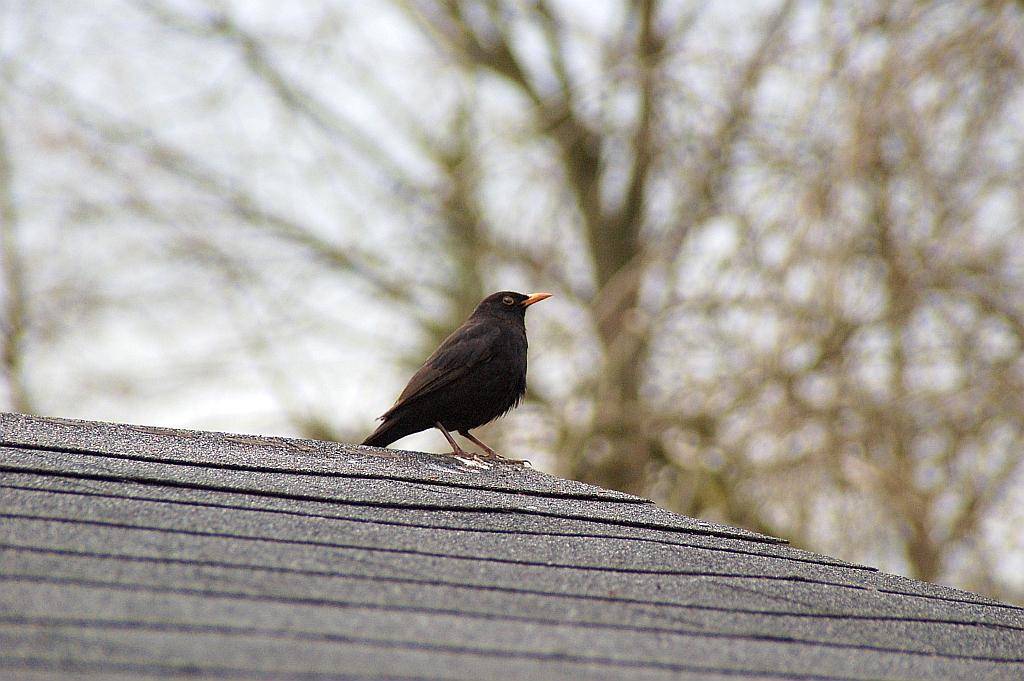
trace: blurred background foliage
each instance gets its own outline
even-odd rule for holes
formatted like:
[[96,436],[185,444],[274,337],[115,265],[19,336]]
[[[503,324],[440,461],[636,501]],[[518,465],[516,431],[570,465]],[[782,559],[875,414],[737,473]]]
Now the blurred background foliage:
[[[361,441],[424,357],[493,289],[548,290],[557,296],[530,310],[531,388],[525,406],[478,433],[501,451],[562,475],[647,496],[679,512],[786,537],[797,546],[1024,604],[1024,3],[1016,1],[635,0],[341,0],[297,3],[152,0],[7,1],[0,8],[0,244],[2,251],[0,408],[32,413]],[[398,446],[448,449],[437,435],[423,433]]]

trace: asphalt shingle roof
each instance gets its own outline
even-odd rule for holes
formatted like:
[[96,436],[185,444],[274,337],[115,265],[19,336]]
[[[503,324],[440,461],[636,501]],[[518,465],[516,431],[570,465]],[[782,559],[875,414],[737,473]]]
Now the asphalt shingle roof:
[[187,675],[224,678],[663,679],[787,678],[792,679],[1024,679],[1024,610],[962,591],[906,579],[790,547],[771,537],[678,516],[635,497],[560,479],[521,466],[467,462],[453,457],[310,441],[176,430],[0,414],[0,675],[4,678],[152,678]]

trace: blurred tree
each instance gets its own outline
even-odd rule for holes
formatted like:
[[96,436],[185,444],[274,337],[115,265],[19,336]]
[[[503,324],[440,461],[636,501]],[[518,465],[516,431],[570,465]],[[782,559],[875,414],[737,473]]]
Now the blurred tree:
[[[33,311],[23,281],[36,275],[40,248],[22,235],[53,222],[130,260],[79,249],[66,258],[100,257],[102,275],[66,307],[89,311],[97,330],[133,318],[135,344],[144,326],[171,379],[138,372],[138,352],[115,373],[101,360],[79,391],[175,389],[236,375],[257,376],[295,432],[357,440],[408,375],[382,366],[398,358],[413,366],[493,288],[551,288],[558,296],[531,312],[531,388],[527,405],[483,436],[572,477],[645,495],[682,512],[784,536],[800,546],[1024,603],[1024,288],[1024,13],[1017,2],[798,2],[752,3],[447,0],[306,4],[300,9],[179,5],[138,0],[94,24],[68,7],[62,23],[23,5],[7,12],[36,39],[5,48],[5,96],[0,96],[0,176],[5,284],[4,367],[12,408],[32,408],[22,395],[43,395],[41,372],[24,370],[44,339],[23,335]],[[55,184],[68,210],[56,218],[33,201]],[[91,28],[76,49],[56,46],[84,21]],[[50,391],[37,408],[62,410],[71,400]],[[385,378],[393,382],[374,405],[364,388]],[[48,342],[82,336],[81,326],[64,325]]]

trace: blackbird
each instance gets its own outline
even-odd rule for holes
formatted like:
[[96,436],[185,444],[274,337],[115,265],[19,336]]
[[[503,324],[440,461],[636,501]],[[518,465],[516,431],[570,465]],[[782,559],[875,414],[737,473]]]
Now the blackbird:
[[549,297],[548,293],[525,294],[502,290],[485,298],[465,323],[445,340],[413,376],[392,408],[380,417],[382,424],[361,444],[384,447],[405,436],[434,427],[441,431],[457,455],[468,456],[451,435],[454,430],[483,449],[488,457],[501,458],[496,452],[468,432],[503,415],[519,403],[526,391],[527,347],[525,316],[527,307]]

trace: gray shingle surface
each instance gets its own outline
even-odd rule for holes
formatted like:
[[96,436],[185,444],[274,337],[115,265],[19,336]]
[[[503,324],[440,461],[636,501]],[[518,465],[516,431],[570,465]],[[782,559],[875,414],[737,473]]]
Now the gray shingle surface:
[[769,537],[678,516],[635,497],[558,479],[520,466],[469,462],[446,456],[285,439],[168,430],[0,414],[0,677],[14,679],[215,677],[219,678],[612,679],[788,679],[1024,678],[1024,610],[968,593],[909,580],[791,548]]

